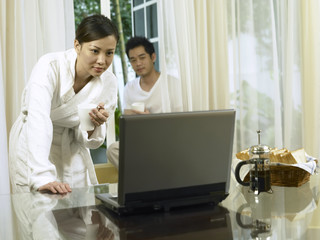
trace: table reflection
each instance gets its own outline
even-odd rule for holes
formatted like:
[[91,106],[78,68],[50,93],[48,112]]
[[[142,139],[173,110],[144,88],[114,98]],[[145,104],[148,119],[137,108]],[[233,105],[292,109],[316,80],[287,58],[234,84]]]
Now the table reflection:
[[[280,187],[272,186],[273,194],[263,192],[258,195],[255,195],[248,191],[248,187],[237,186],[228,197],[221,205],[229,209],[231,213],[235,211],[235,216],[231,216],[233,228],[233,232],[239,233],[233,238],[238,239],[309,239],[312,231],[308,232],[312,219],[314,213],[318,207],[317,203],[319,199],[318,182],[309,182],[299,187]],[[250,229],[250,234],[247,233]]]
[[3,203],[2,207],[13,206],[3,212],[8,217],[2,221],[8,226],[12,223],[12,231],[0,232],[0,239],[109,239],[132,239],[151,239],[182,239],[186,240],[203,239],[311,239],[320,239],[320,227],[319,188],[320,176],[312,176],[311,181],[299,187],[273,187],[273,194],[263,192],[256,196],[248,191],[248,187],[233,185],[229,196],[217,206],[206,205],[178,208],[168,212],[145,213],[136,215],[120,216],[107,210],[95,197],[96,193],[110,192],[108,185],[103,185],[80,189],[73,189],[72,193],[64,195],[45,194],[33,192],[0,196]]
[[233,239],[231,222],[228,210],[220,206],[208,205],[202,205],[190,207],[179,208],[169,212],[148,213],[128,216],[119,216],[108,210],[101,204],[95,201],[95,193],[107,192],[109,188],[98,187],[87,189],[74,189],[73,192],[65,195],[43,194],[36,192],[32,192],[12,195],[12,199],[13,207],[16,218],[17,239],[102,239],[106,240],[129,239],[212,239]]
[[[258,194],[260,195],[248,194],[248,202],[240,206],[236,214],[236,221],[238,225],[242,228],[247,229],[251,230],[250,236],[251,234],[252,239],[267,239],[272,236],[271,221],[271,203],[273,195],[271,194]],[[251,211],[251,220],[249,224],[242,222],[241,214],[246,211]]]
[[216,239],[218,240],[233,239],[232,234],[232,229],[230,221],[229,211],[222,207],[209,205],[202,205],[190,207],[184,207],[180,209],[175,209],[169,212],[145,213],[146,214],[123,216],[119,216],[108,210],[102,205],[98,206],[98,207],[104,215],[118,227],[120,239],[126,239],[130,240],[139,239],[201,239]]
[[106,219],[104,215],[97,210],[95,206],[95,191],[101,192],[101,187],[99,188],[76,189],[71,193],[64,195],[48,194],[44,194],[37,192],[31,192],[16,194],[12,195],[12,202],[17,221],[17,238],[20,239],[103,239],[119,239],[116,229],[113,229],[112,223]]

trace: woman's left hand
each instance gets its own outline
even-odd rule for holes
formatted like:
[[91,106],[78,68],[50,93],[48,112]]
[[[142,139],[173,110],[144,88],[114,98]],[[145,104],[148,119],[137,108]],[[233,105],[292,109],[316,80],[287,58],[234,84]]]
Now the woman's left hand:
[[96,126],[100,126],[108,120],[109,115],[108,111],[104,109],[104,103],[98,103],[100,104],[96,107],[98,108],[93,109],[89,114],[91,118],[92,123]]

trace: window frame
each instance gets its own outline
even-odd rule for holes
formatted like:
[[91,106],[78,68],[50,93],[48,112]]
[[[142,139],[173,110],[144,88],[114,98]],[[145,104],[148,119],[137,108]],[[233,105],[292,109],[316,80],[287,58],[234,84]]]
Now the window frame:
[[[144,37],[145,37],[154,45],[157,57],[155,64],[157,70],[159,71],[160,69],[159,56],[160,58],[159,49],[159,35],[158,16],[159,16],[158,11],[158,1],[160,0],[143,0],[143,3],[140,4],[136,6],[134,6],[134,0],[132,0],[131,5],[131,13],[132,33],[134,37],[135,35],[135,24],[134,13],[139,10],[143,9],[144,25]],[[148,38],[148,26],[149,23],[147,21],[147,7],[149,7],[154,4],[155,4],[157,8],[157,21],[156,23],[158,27],[157,34],[157,36],[156,37]],[[157,48],[156,46],[157,43]]]

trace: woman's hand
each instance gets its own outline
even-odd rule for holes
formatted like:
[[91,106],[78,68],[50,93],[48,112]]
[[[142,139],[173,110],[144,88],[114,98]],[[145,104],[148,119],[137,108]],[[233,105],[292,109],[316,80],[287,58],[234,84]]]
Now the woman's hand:
[[106,122],[109,116],[109,115],[108,111],[104,109],[104,103],[98,103],[100,104],[96,107],[98,108],[93,109],[89,114],[91,118],[92,123],[96,126],[99,126]]
[[64,194],[72,191],[68,183],[63,183],[54,181],[46,184],[38,188],[38,191],[45,192],[49,191],[53,193],[55,193]]

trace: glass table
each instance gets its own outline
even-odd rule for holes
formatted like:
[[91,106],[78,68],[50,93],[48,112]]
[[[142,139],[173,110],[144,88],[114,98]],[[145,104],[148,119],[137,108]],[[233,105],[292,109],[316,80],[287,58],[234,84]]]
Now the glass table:
[[310,177],[310,181],[300,187],[273,187],[273,194],[261,193],[257,196],[248,192],[248,188],[238,185],[232,176],[229,196],[217,206],[209,205],[194,206],[175,209],[169,212],[157,212],[126,216],[119,216],[107,210],[95,197],[96,193],[110,192],[108,184],[76,189],[64,196],[34,192],[6,195],[0,195],[1,212],[0,217],[0,239],[102,239],[193,239],[311,239],[320,239],[320,222],[319,191],[320,175],[315,175]]

